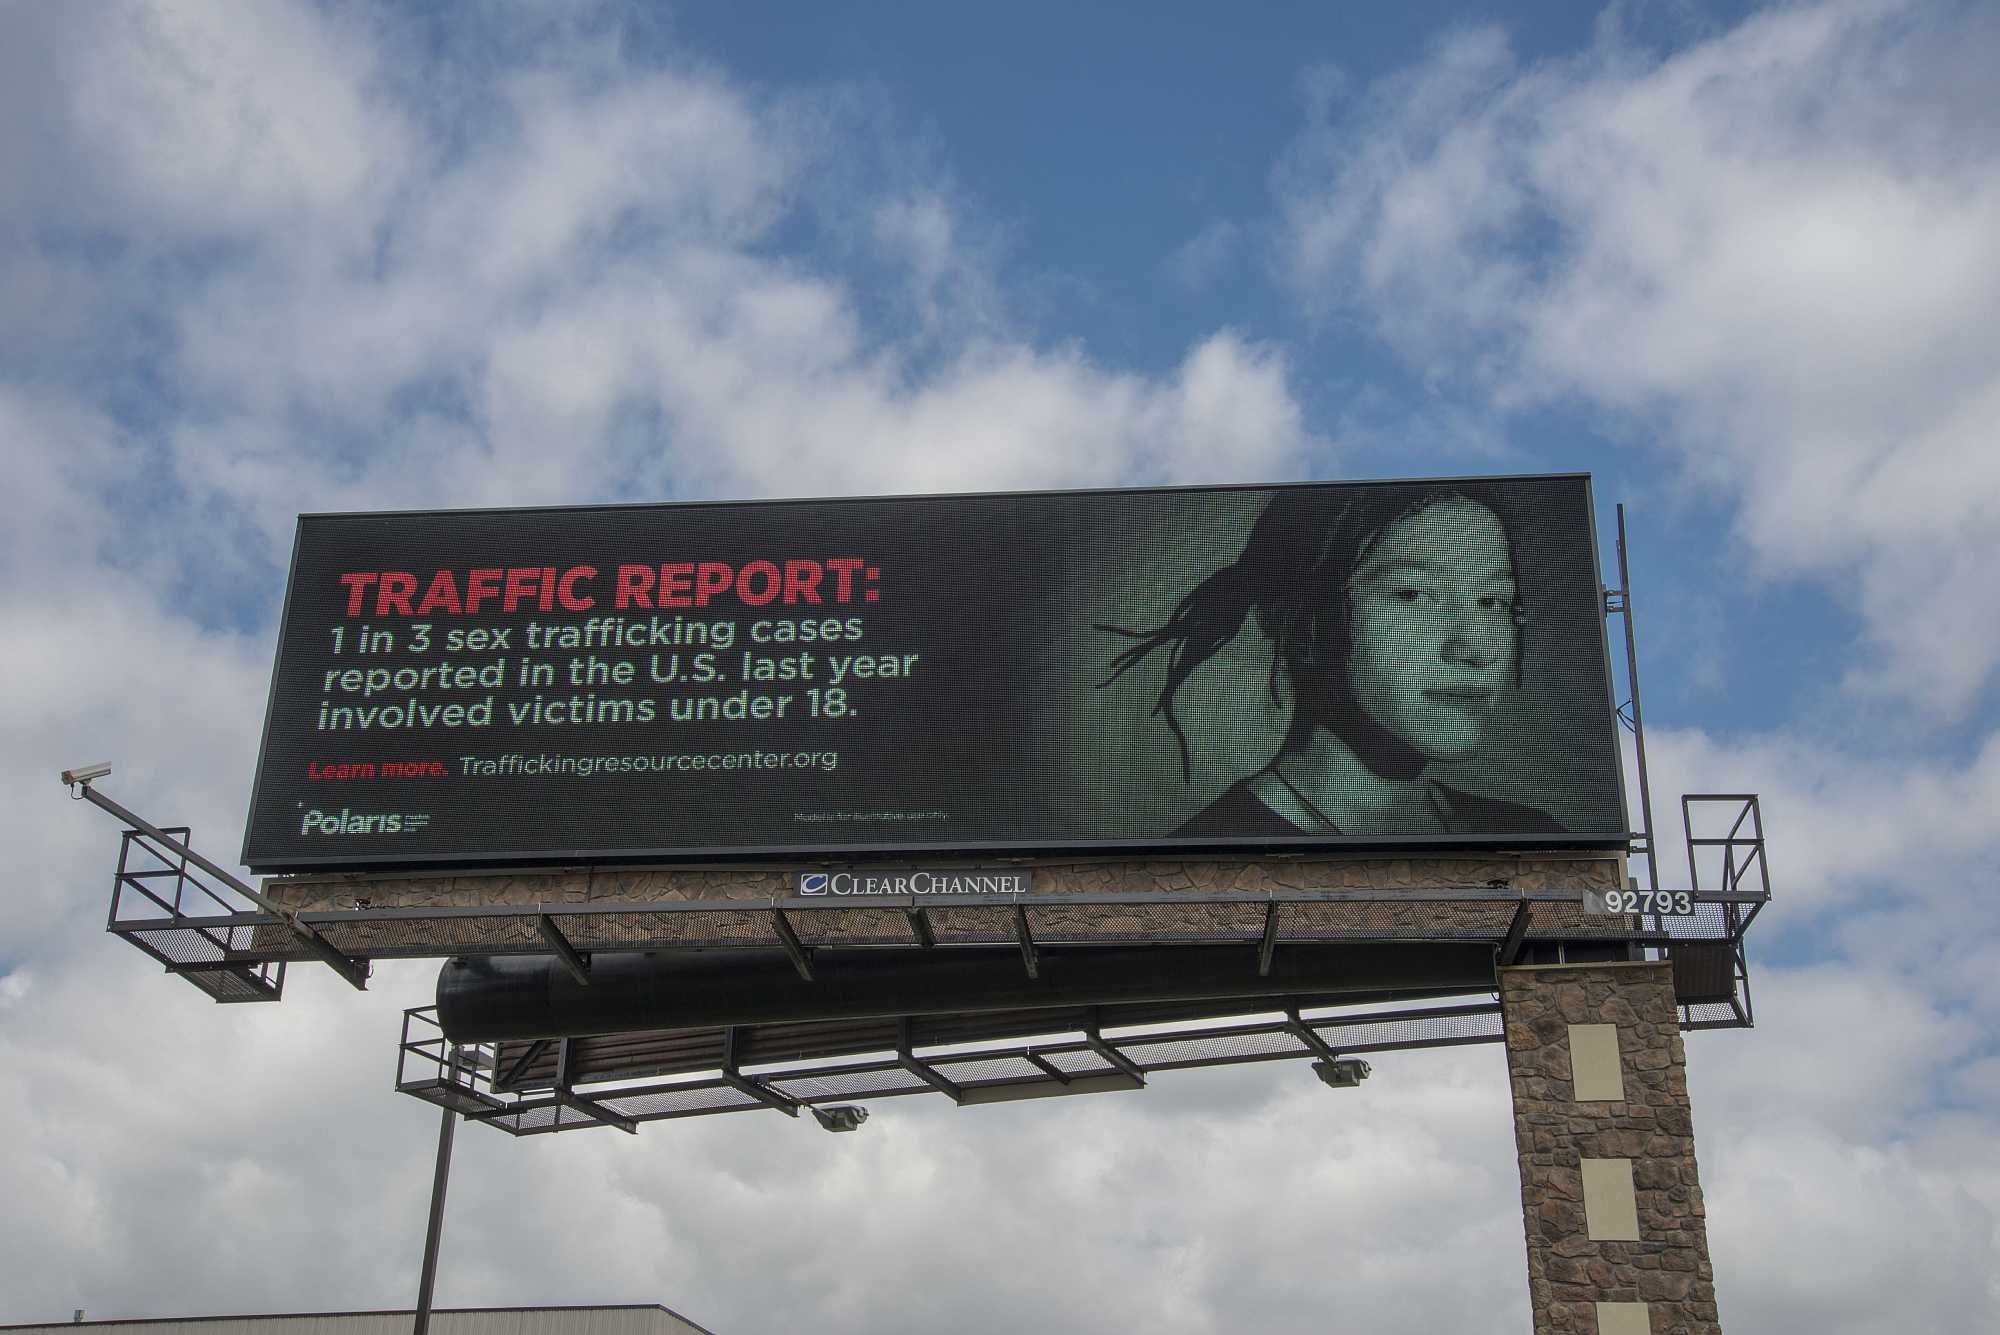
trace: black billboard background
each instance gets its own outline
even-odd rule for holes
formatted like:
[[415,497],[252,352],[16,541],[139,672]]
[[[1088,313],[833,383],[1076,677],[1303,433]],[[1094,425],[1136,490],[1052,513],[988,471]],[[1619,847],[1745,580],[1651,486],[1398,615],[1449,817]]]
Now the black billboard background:
[[[1096,626],[1157,626],[1194,583],[1235,559],[1274,488],[1139,491],[301,517],[244,861],[262,871],[413,864],[548,863],[747,854],[1174,846],[1173,829],[1274,756],[1291,713],[1267,692],[1271,650],[1254,619],[1179,692],[1193,774],[1185,783],[1172,734],[1151,712],[1165,669],[1161,653],[1106,685],[1111,659],[1128,643]],[[1530,609],[1519,689],[1508,689],[1476,757],[1428,771],[1445,783],[1545,811],[1567,834],[1489,829],[1455,843],[1607,844],[1623,840],[1625,825],[1587,478],[1488,480],[1505,491],[1522,594]],[[452,570],[597,566],[593,610],[398,617],[349,616],[342,572]],[[727,596],[704,609],[618,612],[610,607],[615,569],[624,564],[809,560],[862,558],[851,604],[748,607]],[[727,623],[734,641],[716,653],[722,679],[700,686],[648,682],[648,648],[534,652],[528,657],[559,670],[557,686],[519,685],[527,624],[581,627],[592,615]],[[325,687],[329,670],[494,664],[503,659],[504,687],[388,691],[370,699]],[[322,707],[465,703],[491,697],[492,723],[480,727],[322,727]],[[537,697],[651,702],[662,717],[652,723],[511,724],[507,710]],[[673,765],[757,756],[753,767],[479,776],[467,768],[512,754],[526,762],[623,757]],[[812,716],[806,692],[827,690],[834,655],[918,656],[909,676],[844,680],[844,710]],[[789,699],[784,718],[671,722],[671,701],[743,693]],[[751,644],[753,623],[859,621],[858,643]],[[745,651],[767,657],[811,653],[814,679],[755,684],[741,679]],[[568,663],[593,656],[634,666],[632,686],[569,686]],[[512,630],[504,651],[441,653],[448,630]],[[1356,828],[1337,836],[1298,834],[1301,844],[1427,841]],[[395,637],[393,649],[360,656],[362,629]],[[392,778],[386,767],[441,762],[444,774]],[[412,652],[414,623],[431,624],[432,650]],[[832,770],[798,761],[836,752]],[[1342,490],[1399,484],[1314,484]]]

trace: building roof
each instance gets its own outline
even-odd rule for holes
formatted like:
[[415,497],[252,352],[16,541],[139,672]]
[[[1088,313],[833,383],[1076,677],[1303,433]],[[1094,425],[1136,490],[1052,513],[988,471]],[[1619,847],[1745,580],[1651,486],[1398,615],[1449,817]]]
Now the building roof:
[[[545,1330],[557,1328],[580,1335],[617,1335],[658,1332],[662,1335],[716,1335],[662,1304],[603,1304],[468,1308],[433,1308],[432,1319],[439,1335],[469,1335],[506,1330]],[[0,1333],[150,1327],[155,1335],[171,1335],[165,1328],[198,1324],[212,1328],[217,1323],[281,1323],[334,1322],[357,1328],[356,1335],[378,1323],[392,1323],[396,1332],[407,1332],[414,1308],[135,1318],[0,1324]],[[547,1318],[531,1327],[506,1318],[539,1314]]]

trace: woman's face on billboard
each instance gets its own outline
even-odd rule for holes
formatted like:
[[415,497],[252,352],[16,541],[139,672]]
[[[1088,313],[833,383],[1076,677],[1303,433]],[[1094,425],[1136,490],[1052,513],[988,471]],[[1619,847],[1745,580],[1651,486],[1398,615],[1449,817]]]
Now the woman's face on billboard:
[[1351,648],[1348,663],[1352,699],[1378,723],[1426,758],[1443,761],[1464,759],[1478,750],[1499,697],[1511,680],[1518,649],[1515,578],[1507,536],[1498,516],[1484,506],[1466,499],[1444,499],[1396,520],[1370,551],[1349,582]]

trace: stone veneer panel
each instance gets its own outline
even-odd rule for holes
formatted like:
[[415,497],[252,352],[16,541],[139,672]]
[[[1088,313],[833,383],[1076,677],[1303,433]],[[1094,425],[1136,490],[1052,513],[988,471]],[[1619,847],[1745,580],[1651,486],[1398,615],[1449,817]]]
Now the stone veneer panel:
[[[1442,889],[1503,884],[1516,890],[1620,888],[1625,882],[1623,857],[1603,854],[1492,854],[1474,856],[1385,858],[1071,860],[1034,862],[1035,894],[1272,892],[1341,889]],[[570,905],[790,898],[792,872],[810,866],[803,860],[779,865],[526,870],[488,873],[317,874],[265,878],[262,890],[274,900],[298,911],[345,911],[361,899],[378,908]],[[957,865],[1018,865],[997,857],[984,863],[950,860]]]
[[[1720,1335],[1694,1147],[1682,1044],[1669,963],[1633,963],[1519,967],[1501,971],[1501,991],[1521,1179],[1533,1325],[1536,1335],[1600,1335],[1599,1304],[1647,1304],[1648,1335]],[[1587,1235],[1583,1204],[1584,1159],[1631,1159],[1639,1240],[1598,1242]],[[1575,1097],[1568,1039],[1570,1024],[1616,1025],[1625,1099],[1582,1103]],[[1612,1320],[1630,1323],[1631,1309],[1617,1309]]]

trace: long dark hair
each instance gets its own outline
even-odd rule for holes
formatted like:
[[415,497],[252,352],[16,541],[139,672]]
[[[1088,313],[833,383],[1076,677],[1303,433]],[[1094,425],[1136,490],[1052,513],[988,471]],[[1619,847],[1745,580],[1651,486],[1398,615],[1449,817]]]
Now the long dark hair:
[[[1173,706],[1177,693],[1193,673],[1237,636],[1252,611],[1274,649],[1266,683],[1274,706],[1282,703],[1279,687],[1281,667],[1292,684],[1296,703],[1293,743],[1302,732],[1354,712],[1347,674],[1351,648],[1351,579],[1388,530],[1403,519],[1439,503],[1460,499],[1493,512],[1504,532],[1517,589],[1513,615],[1518,635],[1525,618],[1513,524],[1496,490],[1475,482],[1372,485],[1352,488],[1302,487],[1278,489],[1260,514],[1238,558],[1201,581],[1180,599],[1166,621],[1148,631],[1101,623],[1093,628],[1135,641],[1111,660],[1109,675],[1097,685],[1106,687],[1159,650],[1167,651],[1167,675],[1150,715],[1164,718],[1176,741],[1186,783],[1192,776],[1189,744]],[[1521,680],[1521,642],[1516,639],[1515,684]]]

